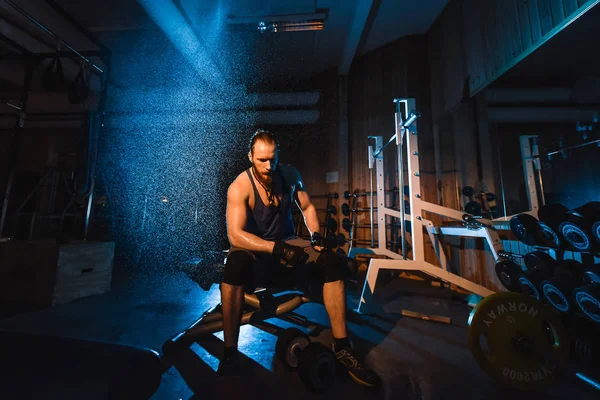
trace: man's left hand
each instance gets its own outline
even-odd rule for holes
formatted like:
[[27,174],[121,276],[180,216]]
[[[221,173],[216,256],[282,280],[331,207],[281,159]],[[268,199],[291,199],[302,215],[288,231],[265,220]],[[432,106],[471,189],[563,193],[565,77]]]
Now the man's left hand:
[[311,244],[314,250],[318,252],[324,251],[327,248],[325,240],[320,233],[316,232],[314,232],[311,236]]

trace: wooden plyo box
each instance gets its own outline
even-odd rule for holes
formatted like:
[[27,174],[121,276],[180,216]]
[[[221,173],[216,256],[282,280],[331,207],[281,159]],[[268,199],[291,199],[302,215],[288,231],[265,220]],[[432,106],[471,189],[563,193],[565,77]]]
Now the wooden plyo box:
[[59,245],[56,241],[10,241],[0,243],[0,303],[9,305],[13,304],[21,306],[44,307],[67,303],[77,299],[106,292],[110,289],[114,256],[114,242],[71,242]]

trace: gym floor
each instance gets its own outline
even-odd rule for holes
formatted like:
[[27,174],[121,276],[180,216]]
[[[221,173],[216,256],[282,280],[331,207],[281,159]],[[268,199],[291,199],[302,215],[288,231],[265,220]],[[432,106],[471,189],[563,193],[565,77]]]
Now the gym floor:
[[[183,351],[164,374],[159,387],[151,399],[249,398],[272,399],[346,398],[359,399],[560,399],[567,398],[588,399],[597,398],[597,392],[579,382],[559,382],[544,393],[525,393],[499,387],[478,367],[467,345],[467,320],[470,309],[463,297],[423,281],[380,275],[376,295],[369,309],[372,315],[350,313],[349,326],[356,350],[383,380],[379,389],[362,388],[346,376],[339,376],[330,391],[319,394],[308,392],[296,373],[286,371],[274,355],[276,336],[249,325],[241,326],[239,348],[243,355],[245,378],[232,381],[218,379],[215,372],[222,350],[222,332],[217,333]],[[170,337],[188,327],[206,310],[219,302],[220,294],[216,284],[208,291],[203,290],[183,273],[174,273],[168,276],[137,277],[134,284],[118,284],[119,276],[114,277],[112,290],[104,295],[94,296],[44,310],[8,316],[6,312],[0,321],[0,330],[97,340],[152,349],[160,353],[162,344]],[[295,311],[311,321],[327,327],[328,321],[323,305],[309,302]],[[402,309],[450,317],[453,323],[446,324],[401,317]],[[349,309],[357,309],[360,285],[348,285]],[[31,386],[24,384],[19,393],[0,393],[0,398],[28,399]],[[324,329],[315,340],[329,343],[331,331]],[[290,323],[277,319],[267,321],[282,328],[291,327]],[[22,381],[35,385],[36,375]],[[63,394],[47,398],[67,398]]]

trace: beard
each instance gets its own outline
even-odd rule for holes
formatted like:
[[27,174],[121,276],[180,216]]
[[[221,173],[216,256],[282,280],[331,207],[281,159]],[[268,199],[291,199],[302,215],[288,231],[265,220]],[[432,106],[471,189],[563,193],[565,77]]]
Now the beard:
[[274,169],[267,173],[263,171],[259,171],[254,165],[253,167],[255,175],[265,186],[269,187],[272,185],[275,174],[276,169]]

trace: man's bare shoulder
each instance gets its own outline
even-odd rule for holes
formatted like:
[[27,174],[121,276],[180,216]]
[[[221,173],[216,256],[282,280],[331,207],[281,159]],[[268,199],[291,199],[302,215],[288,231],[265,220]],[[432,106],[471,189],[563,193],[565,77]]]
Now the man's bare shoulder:
[[238,175],[234,181],[229,185],[228,191],[230,194],[234,194],[238,196],[248,197],[251,191],[251,183],[246,172],[246,170]]

